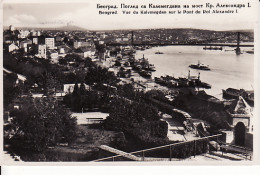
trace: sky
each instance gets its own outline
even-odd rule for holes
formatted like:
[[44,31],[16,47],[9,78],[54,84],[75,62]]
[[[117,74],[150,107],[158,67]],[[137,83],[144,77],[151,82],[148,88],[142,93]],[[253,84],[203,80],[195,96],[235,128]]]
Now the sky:
[[[27,1],[23,0],[22,3],[15,3],[11,1],[5,2],[3,5],[3,25],[6,26],[13,25],[19,27],[58,27],[68,25],[73,25],[92,30],[130,29],[157,28],[194,28],[214,30],[243,30],[254,29],[255,22],[257,19],[256,6],[252,6],[255,8],[246,8],[240,9],[238,14],[224,14],[216,15],[210,14],[191,15],[193,14],[169,15],[171,14],[163,15],[140,15],[142,14],[134,15],[133,14],[127,15],[123,15],[121,10],[129,10],[127,9],[122,9],[118,8],[118,15],[99,15],[99,9],[97,9],[97,4],[106,5],[113,5],[115,4],[119,7],[121,3],[139,5],[139,11],[140,9],[140,5],[144,4],[148,5],[149,3],[158,4],[191,4],[191,1],[181,0],[163,0],[159,1],[151,0],[146,0],[138,1],[134,0],[130,1],[122,0],[112,0],[108,1],[104,0],[86,1],[79,1],[72,3],[69,1],[64,1],[56,0],[55,3],[46,2],[32,3],[26,3]],[[209,1],[204,0],[200,0],[200,2],[194,0],[195,4],[204,4]],[[230,0],[237,3],[244,1],[242,0],[235,0],[237,1]],[[147,10],[156,10],[154,9],[144,9]],[[224,0],[217,0],[225,2]]]

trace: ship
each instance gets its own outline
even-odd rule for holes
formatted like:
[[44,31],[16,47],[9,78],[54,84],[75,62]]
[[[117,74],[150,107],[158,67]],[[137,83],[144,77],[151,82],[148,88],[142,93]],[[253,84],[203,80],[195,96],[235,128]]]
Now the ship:
[[189,65],[190,68],[202,70],[210,70],[209,66],[207,65],[201,64],[199,60],[198,63],[199,64],[193,64]]
[[154,53],[156,54],[163,54],[163,52],[158,51],[156,52]]
[[149,64],[149,62],[146,66],[142,66],[143,69],[149,71],[156,71],[154,64]]
[[190,70],[189,73],[188,77],[182,77],[176,78],[172,76],[166,75],[167,76],[156,77],[154,78],[155,82],[156,83],[169,88],[176,88],[189,87],[193,87],[209,89],[211,88],[211,85],[207,83],[201,81],[200,78],[200,72],[198,76],[190,76]]
[[137,72],[143,77],[146,78],[151,78],[152,73],[149,71],[143,70],[141,70]]
[[223,50],[223,48],[221,47],[214,47],[210,46],[210,47],[205,46],[204,48],[203,46],[203,50]]
[[150,64],[148,60],[148,59],[145,58],[143,54],[143,57],[141,59],[140,58],[138,62],[141,66],[143,70],[150,71],[156,71],[155,68],[154,64]]
[[246,51],[246,53],[250,54],[254,54],[254,50],[249,50],[251,51]]

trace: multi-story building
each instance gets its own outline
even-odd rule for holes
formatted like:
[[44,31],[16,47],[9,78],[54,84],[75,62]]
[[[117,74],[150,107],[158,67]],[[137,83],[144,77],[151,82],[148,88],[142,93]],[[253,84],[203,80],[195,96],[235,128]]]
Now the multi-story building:
[[47,58],[46,51],[47,50],[46,45],[42,44],[41,44],[39,45],[38,46],[38,55],[42,58]]
[[41,32],[39,31],[38,30],[36,36],[41,36]]
[[45,44],[48,50],[49,49],[54,49],[55,47],[55,39],[53,38],[45,38]]
[[33,30],[31,32],[31,36],[37,36],[37,32]]
[[21,43],[20,41],[20,48],[24,49],[24,52],[27,52],[28,50],[28,43],[26,41],[22,41]]
[[94,47],[94,42],[92,41],[75,41],[74,44],[74,48],[76,49],[82,47]]
[[39,38],[35,37],[32,39],[32,43],[37,45],[38,43],[38,39]]

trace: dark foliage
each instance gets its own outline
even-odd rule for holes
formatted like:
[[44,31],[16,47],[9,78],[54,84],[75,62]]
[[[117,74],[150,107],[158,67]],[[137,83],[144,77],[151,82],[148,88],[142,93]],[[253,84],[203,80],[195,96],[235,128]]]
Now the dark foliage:
[[80,87],[78,87],[78,83],[75,83],[73,92],[68,94],[64,97],[64,101],[65,105],[73,110],[73,111],[82,112],[82,110],[87,109],[92,109],[96,107],[101,107],[104,102],[106,102],[101,100],[104,100],[102,94],[95,90],[86,90],[85,84],[83,83],[80,84]]
[[11,73],[12,74],[8,73],[4,73],[3,80],[4,84],[3,85],[4,91],[3,89],[4,95],[4,106],[6,107],[15,99],[18,94],[19,89],[16,84],[16,82],[18,78],[19,77],[15,74]]
[[71,143],[75,137],[76,125],[76,119],[71,117],[69,113],[61,107],[55,100],[50,97],[43,98],[39,99],[33,99],[29,97],[21,99],[21,109],[17,109],[10,112],[10,116],[14,118],[11,123],[12,138],[11,136],[10,142],[13,148],[17,150],[29,150],[33,151],[40,152],[44,151],[47,147],[52,146],[60,142],[66,142]]
[[168,125],[164,122],[160,121],[160,117],[158,113],[159,111],[154,107],[141,102],[139,103],[130,101],[124,98],[117,98],[112,100],[109,117],[105,120],[105,124],[104,124],[107,129],[119,131],[123,131],[125,134],[130,135],[135,138],[139,144],[143,145],[143,147],[159,145],[163,143],[167,143],[167,135]]

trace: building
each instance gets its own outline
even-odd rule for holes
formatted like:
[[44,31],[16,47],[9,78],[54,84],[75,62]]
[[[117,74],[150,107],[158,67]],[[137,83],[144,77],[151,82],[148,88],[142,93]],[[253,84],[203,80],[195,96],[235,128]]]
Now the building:
[[53,38],[48,38],[50,37],[46,38],[45,39],[45,44],[48,50],[49,49],[54,49],[55,47],[55,39]]
[[25,52],[29,51],[28,50],[29,45],[33,44],[32,43],[32,40],[27,40],[29,39],[25,40],[24,40],[20,42],[19,47],[23,49],[24,49]]
[[9,36],[3,36],[3,40],[5,44],[10,44],[14,42],[13,40],[14,39]]
[[64,48],[60,48],[59,51],[60,54],[65,54],[65,49]]
[[103,41],[99,41],[99,45],[102,45],[106,42]]
[[40,44],[42,45],[38,45],[38,53],[39,57],[43,58],[47,58],[47,54],[46,53],[47,49],[45,44]]
[[36,36],[41,36],[41,32],[39,31],[38,30]]
[[65,54],[71,52],[72,49],[68,46],[66,45],[61,45],[57,46],[57,48],[58,52],[59,50],[59,54]]
[[228,107],[227,112],[229,116],[228,120],[227,120],[231,127],[231,131],[223,131],[226,135],[226,142],[240,146],[244,146],[246,147],[253,148],[253,122],[252,124],[253,116],[253,108],[249,106],[249,105],[242,96],[239,96],[239,98],[235,100],[233,100],[231,104]]
[[233,101],[226,112],[230,115],[229,122],[232,128],[236,127],[239,122],[242,122],[247,131],[251,131],[252,129],[252,122],[251,122],[253,115],[253,108],[249,106],[249,105],[244,99],[241,95],[239,98],[239,99]]
[[59,55],[57,51],[55,50],[48,50],[47,53],[47,57],[51,59],[53,62],[57,62],[58,60]]
[[28,50],[28,43],[26,42],[21,42],[20,44],[20,48],[24,49],[24,52],[27,52]]
[[20,39],[27,38],[30,34],[31,33],[27,30],[20,30],[18,36],[18,38],[22,38]]
[[56,42],[60,42],[64,40],[63,39],[62,37],[58,35],[58,36],[55,37],[56,41]]
[[[64,84],[63,87],[63,93],[66,94],[72,93],[74,90],[74,88],[75,84]],[[87,85],[84,83],[86,90],[90,90],[92,88],[88,85]]]
[[95,47],[94,42],[92,41],[75,41],[74,44],[74,48],[76,49],[82,47]]
[[35,31],[31,31],[31,36],[37,36],[37,32]]
[[95,49],[90,47],[83,47],[81,48],[80,48],[76,50],[76,54],[77,54],[82,57],[85,58],[90,57],[88,58],[92,58],[95,54]]
[[9,29],[12,33],[15,29],[16,28],[12,25],[11,26],[10,24]]
[[38,38],[37,37],[33,37],[32,39],[32,43],[37,45],[38,43]]
[[18,46],[13,43],[8,46],[8,51],[11,52],[12,52],[19,49]]

